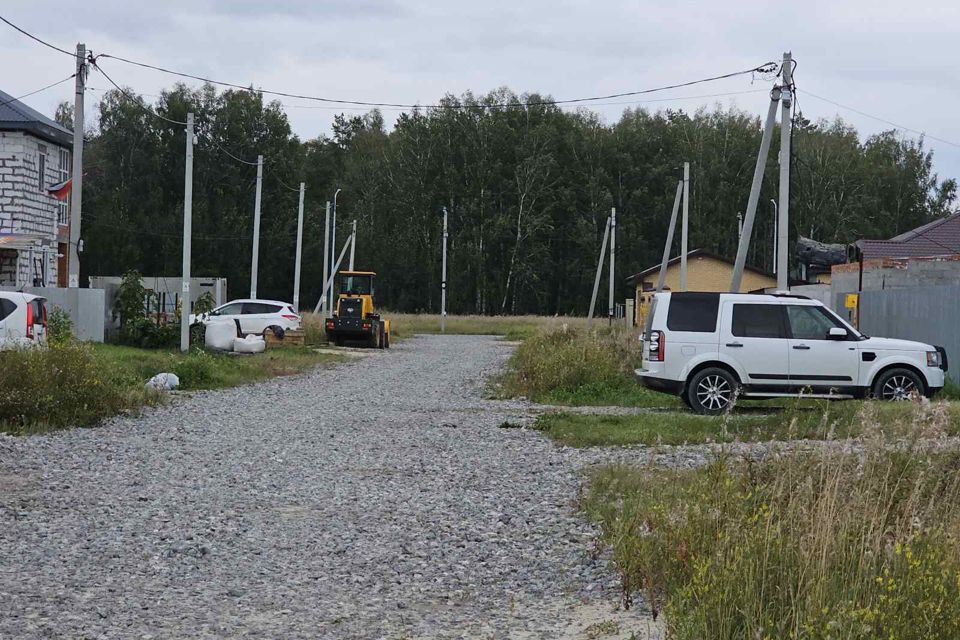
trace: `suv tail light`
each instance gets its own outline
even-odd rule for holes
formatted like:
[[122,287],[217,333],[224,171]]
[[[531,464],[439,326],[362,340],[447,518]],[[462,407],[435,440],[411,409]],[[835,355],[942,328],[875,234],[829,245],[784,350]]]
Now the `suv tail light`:
[[649,361],[663,362],[665,355],[665,334],[661,331],[650,331]]
[[26,337],[33,340],[34,334],[34,311],[32,302],[26,305]]
[[282,317],[287,320],[296,321],[300,320],[300,317],[296,315],[288,314],[282,314]]

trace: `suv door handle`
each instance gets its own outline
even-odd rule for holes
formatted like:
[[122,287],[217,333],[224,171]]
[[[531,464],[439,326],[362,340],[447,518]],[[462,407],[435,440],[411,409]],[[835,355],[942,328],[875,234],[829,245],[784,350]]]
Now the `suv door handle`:
[[743,344],[738,342],[734,342],[730,343],[726,343],[726,345],[724,346],[731,347],[743,347]]
[[808,350],[812,348],[807,345],[795,345],[791,348],[798,350]]

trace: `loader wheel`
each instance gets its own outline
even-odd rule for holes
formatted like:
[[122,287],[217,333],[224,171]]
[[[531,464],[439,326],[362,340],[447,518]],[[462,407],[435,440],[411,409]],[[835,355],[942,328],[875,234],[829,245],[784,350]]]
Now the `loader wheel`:
[[384,334],[384,338],[385,348],[388,349],[390,348],[390,333],[388,332]]
[[382,350],[386,348],[386,335],[383,324],[380,324],[378,331],[378,348]]

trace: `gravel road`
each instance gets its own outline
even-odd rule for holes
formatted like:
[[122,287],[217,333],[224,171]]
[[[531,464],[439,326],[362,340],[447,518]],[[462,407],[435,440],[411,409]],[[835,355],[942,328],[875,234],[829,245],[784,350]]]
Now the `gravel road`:
[[535,431],[500,426],[528,421],[531,409],[526,403],[483,400],[483,380],[501,367],[513,347],[488,337],[424,336],[401,343],[392,350],[299,376],[233,389],[182,396],[138,418],[118,418],[101,427],[27,438],[0,437],[0,637],[5,638],[448,638],[592,638],[589,623],[653,638],[660,634],[639,612],[615,613],[616,581],[604,562],[588,556],[595,530],[578,516],[572,503],[580,482],[580,469],[604,454],[558,447]]

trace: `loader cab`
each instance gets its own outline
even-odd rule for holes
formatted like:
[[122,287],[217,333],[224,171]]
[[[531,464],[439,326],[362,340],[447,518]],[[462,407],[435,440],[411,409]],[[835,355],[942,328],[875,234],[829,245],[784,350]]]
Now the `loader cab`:
[[339,290],[341,296],[373,296],[374,293],[373,280],[376,274],[373,272],[349,271],[339,271]]

